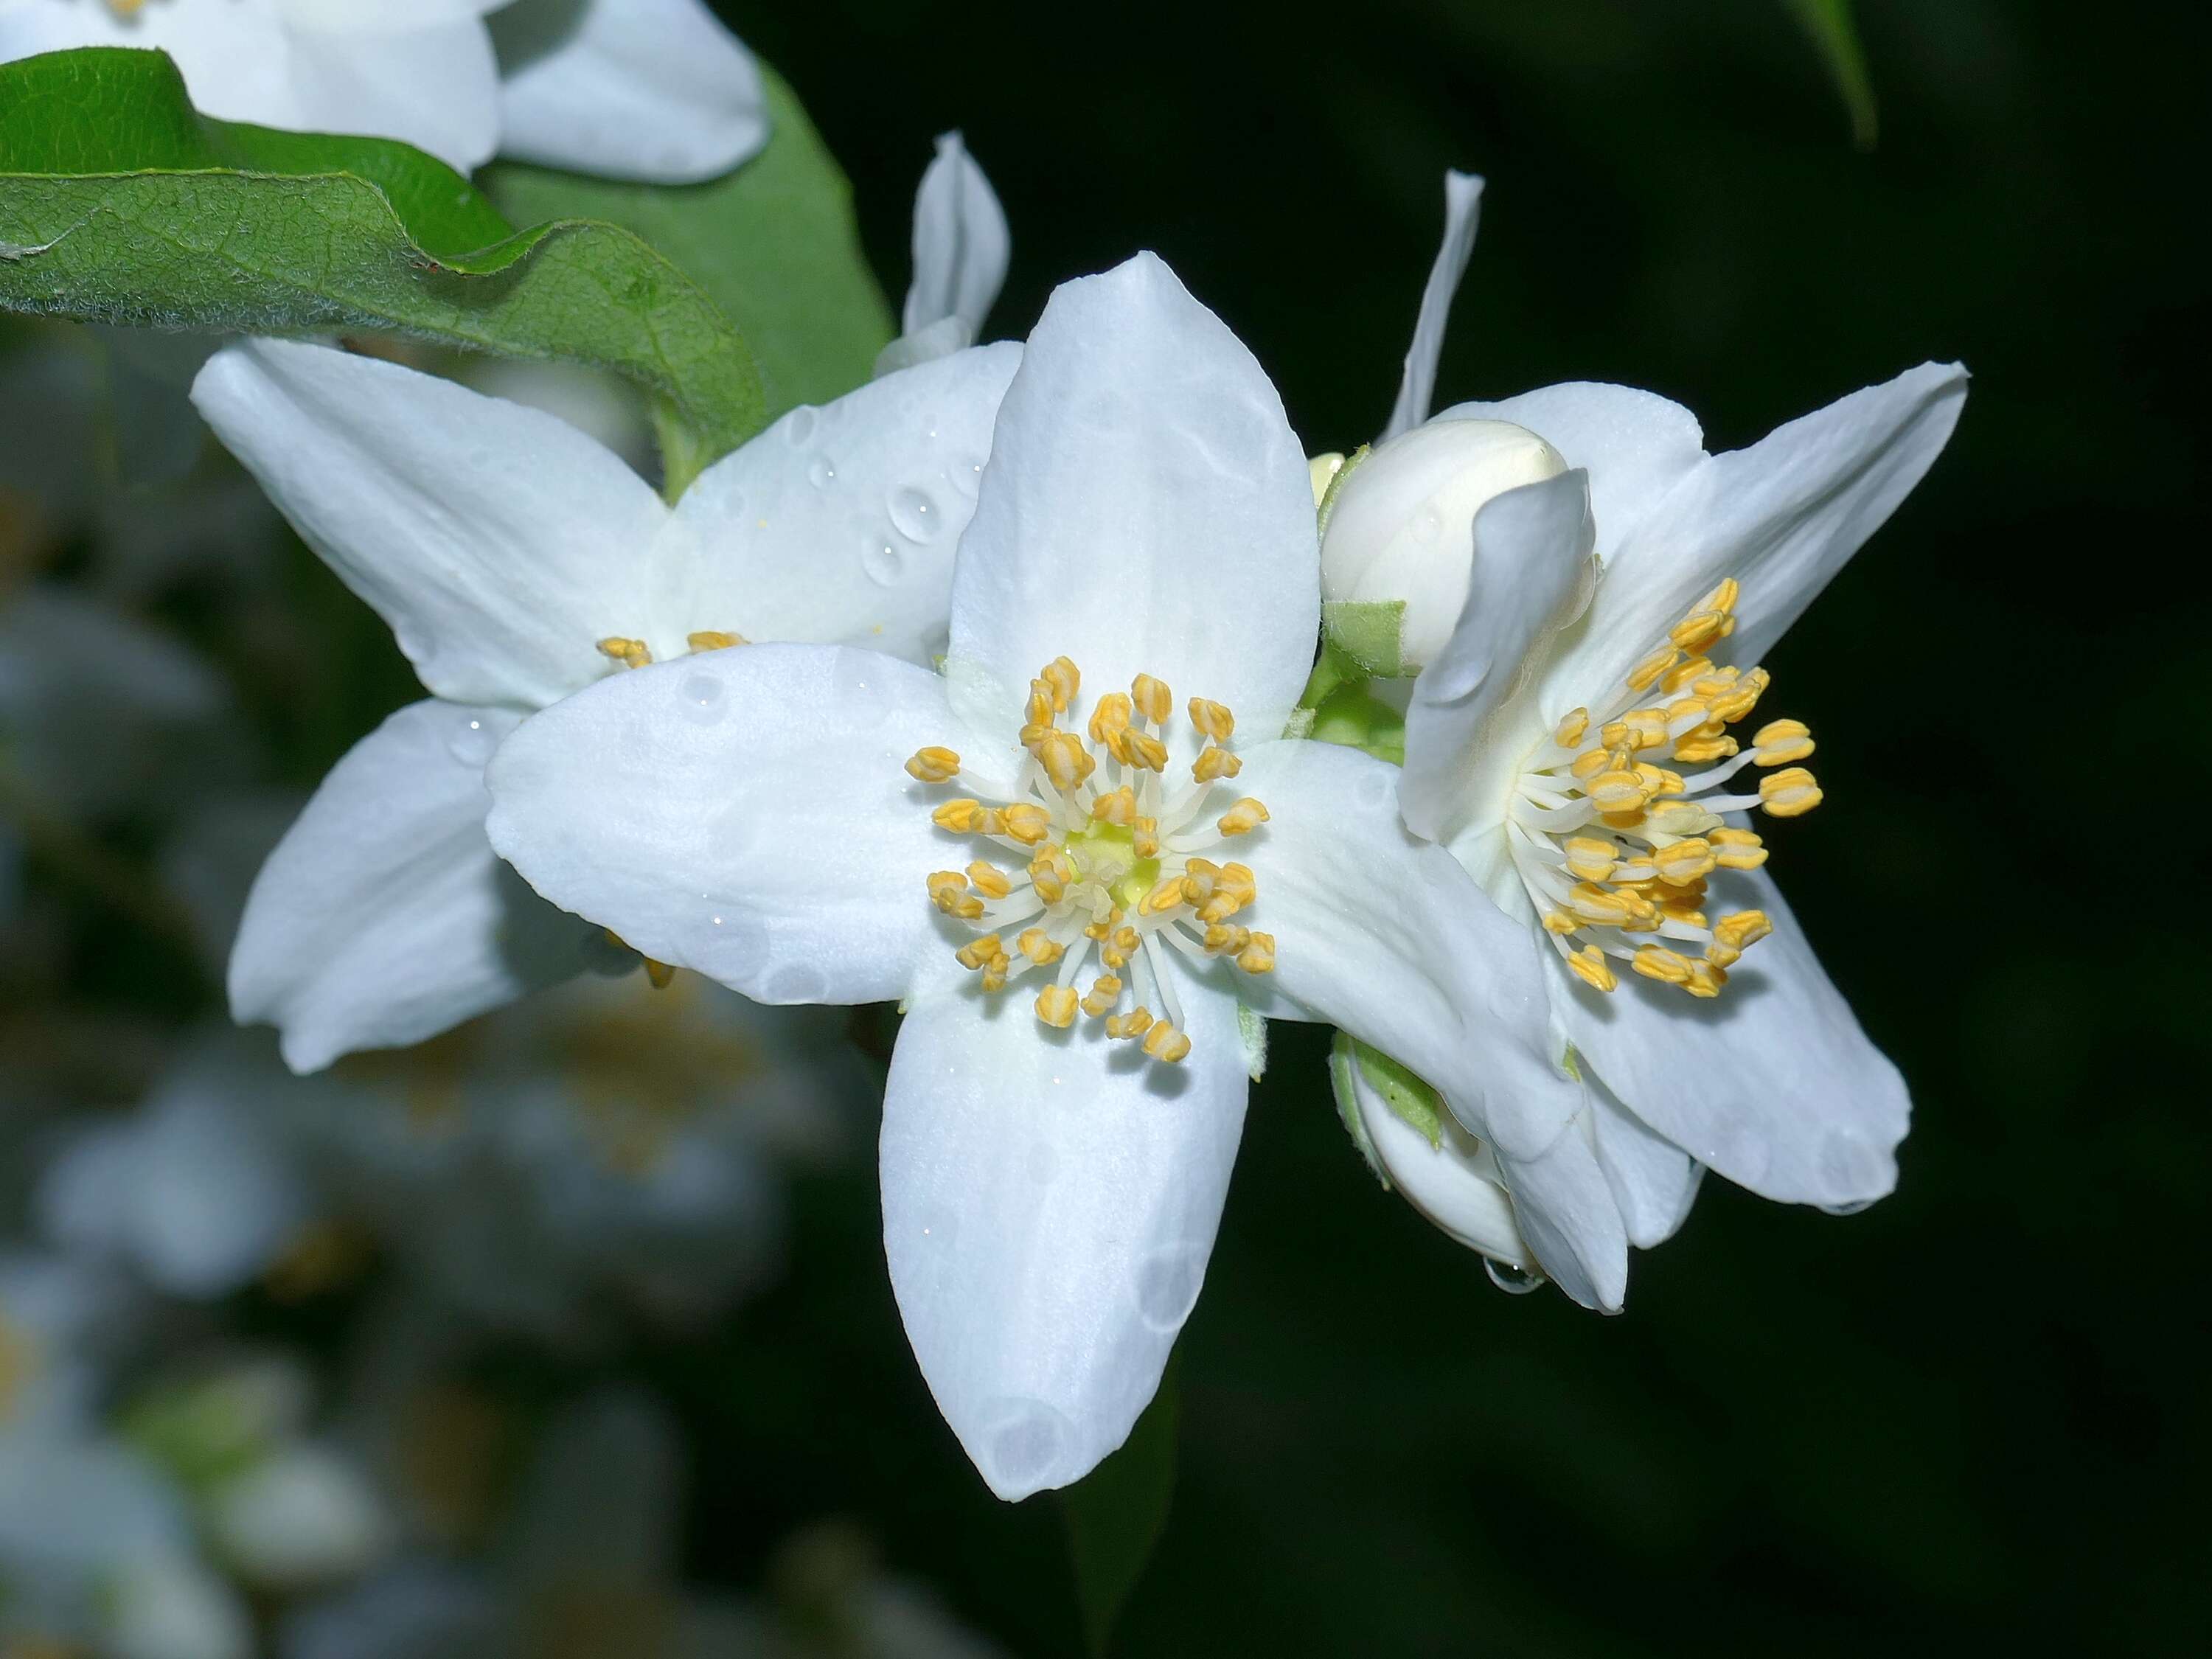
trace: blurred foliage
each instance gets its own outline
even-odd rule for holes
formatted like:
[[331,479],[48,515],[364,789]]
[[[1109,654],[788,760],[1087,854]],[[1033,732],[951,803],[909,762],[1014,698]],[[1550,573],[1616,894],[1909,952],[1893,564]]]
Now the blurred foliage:
[[1856,23],[1851,0],[1784,0],[1826,62],[1847,112],[1855,143],[1863,149],[1872,149],[1878,134],[1878,105]]

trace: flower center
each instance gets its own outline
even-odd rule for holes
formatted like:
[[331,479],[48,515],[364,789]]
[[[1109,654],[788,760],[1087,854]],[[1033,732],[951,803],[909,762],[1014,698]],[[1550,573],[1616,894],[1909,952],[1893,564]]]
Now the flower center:
[[[1763,910],[1735,910],[1707,921],[1708,878],[1717,872],[1754,870],[1769,856],[1759,834],[1726,825],[1720,814],[1757,807],[1778,818],[1802,815],[1823,799],[1814,775],[1796,764],[1815,747],[1805,725],[1786,718],[1762,725],[1746,747],[1727,730],[1746,720],[1770,682],[1765,669],[1716,666],[1707,652],[1734,631],[1739,583],[1724,579],[1627,676],[1601,717],[1577,707],[1522,763],[1506,814],[1507,839],[1516,872],[1571,971],[1595,989],[1611,992],[1618,982],[1611,961],[1626,961],[1635,972],[1705,999],[1717,995],[1743,951],[1772,930]],[[1727,793],[1723,786],[1747,764],[1771,769],[1753,793]]]
[[[955,953],[991,993],[1034,969],[1054,969],[1034,1005],[1043,1024],[1064,1030],[1080,1014],[1103,1020],[1108,1037],[1140,1041],[1145,1054],[1168,1063],[1182,1060],[1191,1047],[1168,966],[1173,956],[1228,959],[1245,973],[1265,974],[1274,967],[1274,938],[1231,921],[1255,902],[1256,881],[1249,867],[1203,856],[1267,821],[1267,808],[1249,797],[1218,801],[1243,764],[1228,746],[1236,724],[1228,708],[1194,697],[1186,709],[1195,739],[1188,787],[1168,791],[1173,697],[1167,684],[1146,673],[1096,702],[1085,734],[1059,725],[1079,697],[1079,670],[1061,656],[1033,680],[1020,738],[1024,757],[1010,783],[978,773],[948,748],[925,747],[906,763],[908,775],[927,784],[957,783],[973,793],[943,801],[932,812],[939,829],[988,842],[1027,861],[1012,870],[987,858],[927,876],[927,890],[939,910],[975,925],[980,935]],[[1095,946],[1103,969],[1079,995],[1075,982]]]

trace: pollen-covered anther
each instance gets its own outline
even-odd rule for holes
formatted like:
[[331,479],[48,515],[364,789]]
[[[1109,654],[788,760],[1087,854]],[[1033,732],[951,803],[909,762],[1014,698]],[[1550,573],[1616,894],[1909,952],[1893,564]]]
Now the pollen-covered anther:
[[1760,767],[1783,766],[1808,758],[1816,748],[1804,723],[1788,718],[1768,722],[1753,736],[1753,760]]
[[1709,842],[1702,837],[1690,836],[1656,850],[1653,857],[1659,880],[1680,887],[1701,878],[1717,867],[1717,860]]
[[949,781],[958,773],[960,762],[958,754],[951,749],[937,746],[927,746],[918,750],[906,762],[905,769],[908,775],[920,781],[932,783]]
[[1717,860],[1721,867],[1737,870],[1755,869],[1765,862],[1770,854],[1756,832],[1732,828],[1720,828],[1711,831],[1707,839],[1716,850]]
[[1568,967],[1583,982],[1601,992],[1612,992],[1618,986],[1618,979],[1603,953],[1594,945],[1568,953],[1565,957]]
[[607,636],[596,641],[596,648],[601,654],[633,669],[651,665],[653,660],[649,647],[643,641],[623,636]]
[[745,636],[734,632],[720,630],[698,630],[687,634],[687,644],[693,653],[700,653],[731,648],[751,643]]
[[[1146,1054],[1169,1063],[1182,1059],[1190,1048],[1174,984],[1188,958],[1226,957],[1249,974],[1273,970],[1275,939],[1228,920],[1257,902],[1258,881],[1246,865],[1216,863],[1205,854],[1267,823],[1268,809],[1249,796],[1223,803],[1215,787],[1242,768],[1229,744],[1237,724],[1228,707],[1200,696],[1188,700],[1187,731],[1170,726],[1176,705],[1167,683],[1146,673],[1082,711],[1077,665],[1060,657],[1030,682],[1017,732],[1019,748],[977,764],[948,748],[924,747],[906,763],[908,775],[926,784],[955,783],[976,793],[936,804],[931,816],[939,828],[1020,848],[1027,866],[1013,872],[983,859],[929,877],[928,894],[939,910],[995,931],[957,953],[991,992],[1024,975],[1058,964],[1051,984],[1036,995],[1037,1017],[1048,1025],[1068,1026],[1079,1014],[1103,1020],[1109,1036],[1145,1039]],[[1103,970],[1079,996],[1079,976],[1094,948]],[[1188,763],[1192,785],[1170,785],[1166,774]]]
[[1632,960],[1632,968],[1639,975],[1667,983],[1680,986],[1687,984],[1692,975],[1692,964],[1690,959],[1674,951],[1656,945],[1647,945],[1638,948]]
[[1794,767],[1764,776],[1759,781],[1759,798],[1762,809],[1771,816],[1781,817],[1796,817],[1809,811],[1820,804],[1824,796],[1812,773],[1803,768]]

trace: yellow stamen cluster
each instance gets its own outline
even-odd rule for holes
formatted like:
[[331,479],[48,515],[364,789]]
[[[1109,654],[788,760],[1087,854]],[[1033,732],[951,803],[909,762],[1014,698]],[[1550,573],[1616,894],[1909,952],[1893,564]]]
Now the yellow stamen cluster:
[[[1067,1030],[1079,1016],[1100,1021],[1108,1038],[1137,1042],[1146,1056],[1172,1064],[1191,1050],[1168,964],[1177,954],[1199,965],[1218,957],[1254,975],[1273,970],[1275,939],[1232,920],[1257,902],[1257,878],[1247,865],[1204,857],[1226,840],[1254,835],[1269,820],[1267,806],[1248,795],[1216,808],[1217,787],[1236,777],[1243,764],[1230,747],[1236,719],[1224,704],[1193,697],[1185,710],[1195,742],[1188,787],[1170,788],[1174,700],[1168,684],[1148,673],[1097,699],[1079,729],[1071,712],[1080,696],[1080,671],[1060,656],[1035,677],[1024,706],[1017,775],[1005,782],[971,769],[952,749],[927,745],[908,758],[904,769],[921,785],[958,785],[967,792],[933,804],[932,822],[950,835],[982,837],[1025,861],[1015,871],[983,859],[927,876],[928,899],[945,915],[985,930],[954,953],[990,993],[1033,969],[1055,970],[1033,1005],[1042,1024]],[[1076,981],[1095,949],[1101,971],[1081,990]]]
[[[644,640],[611,635],[595,641],[598,653],[632,670],[651,665],[654,659],[650,648]],[[699,630],[687,635],[687,647],[693,654],[732,647],[750,643],[743,635],[722,630]]]
[[[1758,808],[1776,817],[1800,816],[1819,804],[1822,794],[1811,772],[1798,765],[1815,747],[1806,726],[1792,719],[1769,720],[1745,744],[1735,733],[1770,684],[1765,669],[1716,665],[1710,653],[1735,630],[1739,584],[1729,578],[1704,597],[1632,671],[1604,716],[1579,707],[1565,716],[1522,768],[1507,816],[1507,838],[1516,871],[1570,969],[1588,986],[1607,993],[1618,988],[1616,964],[1700,998],[1717,997],[1744,950],[1771,930],[1764,911],[1743,908],[1708,921],[1709,881],[1720,872],[1757,869],[1769,856],[1759,834],[1727,824],[1721,814]],[[1729,777],[1748,764],[1771,769],[1752,794],[1721,793]]]

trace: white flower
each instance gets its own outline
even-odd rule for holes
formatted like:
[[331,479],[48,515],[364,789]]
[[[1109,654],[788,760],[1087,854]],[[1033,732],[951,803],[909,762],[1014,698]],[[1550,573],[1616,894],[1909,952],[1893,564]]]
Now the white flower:
[[362,133],[410,142],[465,173],[499,154],[574,171],[665,182],[689,182],[718,175],[760,150],[769,131],[758,73],[750,56],[699,0],[0,0],[0,61],[90,45],[160,48],[175,58],[198,108],[219,118],[290,130]]
[[629,675],[557,705],[508,738],[493,767],[493,842],[541,891],[672,960],[769,1001],[907,1002],[888,1086],[880,1151],[888,1264],[912,1342],[938,1401],[988,1481],[1009,1498],[1078,1479],[1126,1437],[1197,1297],[1219,1215],[1248,1091],[1245,1009],[1334,1021],[1421,1068],[1474,1116],[1505,1106],[1492,1132],[1532,1151],[1553,1139],[1580,1100],[1550,1063],[1534,950],[1439,851],[1413,843],[1398,823],[1392,768],[1345,749],[1279,739],[1311,664],[1318,617],[1317,551],[1307,469],[1272,385],[1230,331],[1150,255],[1054,293],[1002,405],[975,514],[958,550],[945,678],[873,653],[783,645]]
[[922,662],[942,643],[953,545],[968,518],[998,401],[1020,355],[1013,344],[977,349],[889,376],[823,407],[797,409],[703,473],[672,509],[615,456],[562,421],[394,365],[315,346],[257,340],[226,347],[199,375],[194,401],[315,550],[390,623],[433,698],[401,709],[339,763],[264,869],[247,907],[230,969],[234,1013],[280,1026],[289,1063],[308,1071],[355,1048],[412,1042],[606,958],[604,939],[533,899],[484,842],[482,769],[499,739],[526,714],[629,665],[761,640],[853,641]]
[[1446,845],[1495,902],[1545,941],[1553,1024],[1589,1089],[1589,1109],[1542,1158],[1412,1136],[1371,1097],[1360,1102],[1382,1165],[1441,1225],[1501,1261],[1535,1260],[1579,1302],[1616,1308],[1625,1292],[1627,1247],[1655,1244],[1680,1224],[1704,1165],[1765,1197],[1849,1211],[1890,1191],[1910,1108],[1903,1080],[1865,1036],[1763,869],[1769,850],[1747,814],[1794,817],[1820,802],[1808,732],[1795,720],[1751,717],[1769,682],[1758,660],[1924,474],[1956,424],[1967,378],[1958,366],[1928,364],[1783,427],[1747,450],[1711,456],[1690,414],[1655,394],[1594,383],[1553,386],[1499,403],[1457,404],[1412,436],[1468,422],[1504,422],[1556,451],[1574,471],[1494,495],[1467,526],[1465,599],[1448,642],[1414,684],[1406,729],[1405,821],[1419,836]]
[[875,369],[880,374],[948,354],[974,343],[1004,283],[1012,250],[1005,213],[979,164],[968,153],[957,131],[939,136],[934,158],[923,175],[915,204],[912,241],[913,275],[902,312],[902,333],[879,353]]

